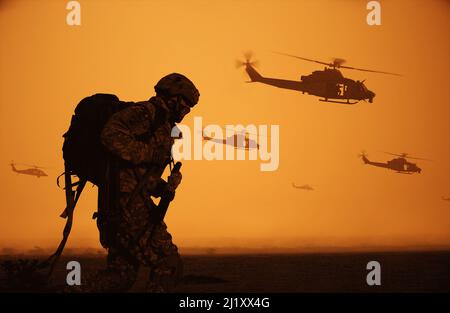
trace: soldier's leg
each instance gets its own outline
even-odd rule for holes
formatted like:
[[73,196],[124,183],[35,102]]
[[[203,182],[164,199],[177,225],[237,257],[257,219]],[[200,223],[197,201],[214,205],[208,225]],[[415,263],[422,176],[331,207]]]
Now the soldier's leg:
[[[167,231],[167,227],[163,222],[158,225],[153,225],[150,221],[150,211],[156,207],[150,199],[139,196],[132,200],[127,209],[123,211],[123,223],[119,226],[118,239],[120,243],[135,259],[140,264],[151,268],[151,273],[148,286],[148,292],[171,292],[181,277],[182,271],[181,260],[179,255],[177,246],[172,242],[172,237]],[[121,198],[122,206],[128,203],[129,194],[123,194]]]
[[[148,213],[146,207],[142,204],[144,200],[134,201],[131,205],[127,205],[130,193],[121,193],[120,195],[117,215],[114,219],[116,223],[114,229],[116,229],[115,234],[109,232],[107,236],[115,238],[108,238],[108,249],[107,268],[99,272],[88,280],[87,285],[87,291],[100,292],[116,292],[128,290],[136,280],[139,264],[143,264],[138,242],[138,239],[145,230],[148,218]],[[107,218],[111,219],[111,215]]]
[[154,226],[150,242],[150,246],[148,246],[149,253],[152,253],[156,255],[156,260],[152,263],[150,276],[147,286],[147,290],[151,292],[156,292],[160,291],[165,292],[169,292],[173,291],[180,280],[181,280],[183,271],[182,261],[180,255],[179,255],[177,246],[172,241],[172,237],[167,230],[167,227],[163,221],[161,224]]

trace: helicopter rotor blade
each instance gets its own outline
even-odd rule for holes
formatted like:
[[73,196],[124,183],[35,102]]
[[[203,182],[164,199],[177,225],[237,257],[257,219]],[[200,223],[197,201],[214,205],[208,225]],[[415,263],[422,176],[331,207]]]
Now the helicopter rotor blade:
[[[202,134],[203,137],[205,137],[219,139],[223,139],[221,138],[214,138],[217,137],[217,134],[214,135],[214,137],[210,137],[206,135],[205,134],[204,132],[200,131],[197,132],[201,134]],[[248,133],[248,135],[252,135],[260,137],[266,137],[268,136],[260,135],[248,132],[245,132],[246,136]],[[234,135],[235,134],[231,135],[234,136]],[[230,129],[229,127],[228,129]]]
[[[252,133],[253,132],[249,132],[245,130],[243,130],[245,134],[253,135],[255,136],[262,137],[266,137],[268,136]],[[231,129],[235,131],[237,129],[235,129],[231,127],[226,127],[226,129]]]
[[381,152],[391,155],[401,157],[405,157],[409,154],[405,153],[399,154],[387,152],[385,151],[381,151]]
[[413,157],[408,156],[405,158],[412,159],[420,160],[429,161],[433,161],[430,159],[423,158]]
[[253,61],[248,63],[248,64],[255,67],[259,67],[259,61],[257,60]]
[[282,55],[286,56],[303,60],[316,63],[333,67],[334,66],[333,63],[324,62],[316,60],[306,58],[298,56],[288,54],[279,52],[273,52],[276,54]]
[[235,60],[235,68],[237,68],[237,69],[245,65],[246,63],[239,60]]
[[365,150],[362,150],[360,154],[358,154],[358,157],[361,157],[359,158],[363,157],[367,157],[368,156]]
[[274,52],[274,53],[299,59],[324,65],[335,68],[340,68],[349,69],[368,72],[385,74],[399,76],[403,76],[400,74],[389,72],[381,71],[366,69],[359,68],[348,66],[343,66],[342,64],[346,62],[346,60],[339,58],[334,58],[332,63],[325,62],[306,58],[289,54],[278,52]]
[[432,160],[424,158],[414,157],[410,156],[408,153],[404,153],[398,154],[382,151],[381,152],[391,155],[400,157],[404,158],[413,159],[429,161],[433,161]]
[[247,51],[243,53],[244,57],[247,63],[248,62],[253,58],[253,52],[251,51]]
[[43,167],[39,166],[32,164],[34,165],[22,163],[14,163],[14,165],[25,166],[27,166],[39,169],[49,169],[49,167]]
[[235,68],[239,69],[240,68],[244,66],[251,65],[249,66],[256,67],[256,69],[259,65],[259,62],[257,61],[248,62],[244,62],[239,60],[236,60],[235,64]]
[[380,71],[367,69],[363,69],[349,66],[339,66],[340,68],[349,69],[360,71],[376,73],[386,74],[390,75],[399,76],[403,76],[400,74],[390,72]]

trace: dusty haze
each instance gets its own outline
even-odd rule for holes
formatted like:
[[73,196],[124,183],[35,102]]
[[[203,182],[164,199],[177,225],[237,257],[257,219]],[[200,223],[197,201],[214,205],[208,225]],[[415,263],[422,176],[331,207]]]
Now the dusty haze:
[[[66,26],[66,1],[0,1],[0,102],[0,187],[0,248],[52,247],[58,242],[65,221],[58,217],[65,204],[64,193],[55,185],[55,178],[63,171],[62,139],[75,106],[83,97],[99,92],[117,94],[122,100],[135,101],[148,99],[153,93],[153,86],[160,77],[171,72],[184,73],[196,83],[201,93],[200,102],[183,123],[192,125],[194,116],[202,116],[205,124],[280,124],[280,166],[276,172],[259,172],[259,161],[184,161],[183,180],[166,220],[175,242],[180,246],[257,247],[341,247],[391,246],[398,247],[450,245],[450,203],[440,198],[450,196],[449,98],[450,6],[446,1],[382,1],[382,26],[370,27],[366,24],[366,1],[105,1],[82,1],[82,26]],[[362,80],[376,95],[373,104],[365,103],[349,106],[319,102],[317,98],[258,84],[246,84],[247,76],[233,64],[246,50],[252,50],[260,63],[258,70],[265,76],[296,80],[323,66],[272,54],[278,51],[327,61],[332,57],[343,57],[352,66],[403,73],[401,77],[342,70],[347,77]],[[97,229],[91,217],[96,207],[96,188],[86,188],[77,207],[69,247],[99,247]],[[378,151],[405,152],[434,160],[430,162],[417,161],[423,172],[417,175],[402,175],[363,165],[357,155],[364,148],[372,159],[385,162],[390,157]],[[47,166],[49,177],[39,178],[13,173],[8,164],[12,161]],[[292,188],[291,183],[312,185],[317,190],[310,192]]]

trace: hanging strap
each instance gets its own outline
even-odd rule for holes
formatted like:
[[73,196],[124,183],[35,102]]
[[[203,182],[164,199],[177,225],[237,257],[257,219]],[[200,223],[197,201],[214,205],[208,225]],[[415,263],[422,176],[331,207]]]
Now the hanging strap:
[[[41,266],[51,266],[47,277],[49,278],[53,272],[55,266],[57,262],[63,251],[67,241],[72,227],[73,221],[73,213],[77,202],[87,181],[85,179],[81,179],[73,185],[71,179],[72,172],[68,171],[64,171],[65,183],[66,207],[61,216],[67,219],[63,232],[63,237],[59,245],[54,254],[51,255]],[[73,190],[73,186],[78,186],[74,192]]]

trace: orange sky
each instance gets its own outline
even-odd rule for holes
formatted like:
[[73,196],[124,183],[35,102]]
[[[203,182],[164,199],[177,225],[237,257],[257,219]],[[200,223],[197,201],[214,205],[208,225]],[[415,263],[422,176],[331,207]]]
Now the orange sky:
[[[166,219],[175,242],[181,246],[281,246],[442,245],[450,245],[450,202],[442,201],[441,196],[450,197],[449,99],[450,5],[445,1],[382,1],[382,26],[366,25],[366,1],[293,1],[283,0],[201,1],[99,0],[81,1],[81,26],[66,25],[66,0],[0,1],[0,109],[0,187],[0,247],[51,247],[59,241],[64,221],[58,217],[65,204],[64,193],[55,185],[55,179],[62,171],[62,134],[67,130],[74,107],[82,97],[98,92],[113,93],[128,101],[145,100],[153,94],[153,86],[160,77],[171,72],[184,73],[196,83],[201,93],[200,103],[183,123],[192,125],[194,116],[201,116],[205,124],[280,124],[280,166],[276,172],[259,172],[260,161],[185,161],[183,167],[183,181]],[[320,102],[315,97],[258,84],[246,84],[247,76],[233,64],[246,50],[252,50],[260,62],[259,71],[266,76],[296,80],[322,66],[273,54],[277,51],[328,61],[332,57],[346,58],[349,65],[403,73],[403,77],[358,72],[342,71],[347,77],[366,81],[366,86],[377,94],[372,104],[362,102],[352,107]],[[96,188],[87,188],[78,205],[69,247],[99,247],[96,226],[91,217],[96,205]],[[418,175],[401,175],[365,165],[356,157],[364,148],[373,160],[386,161],[390,157],[378,151],[406,152],[434,160],[418,162],[423,171]],[[48,166],[49,177],[37,178],[13,173],[8,164],[12,161]],[[313,185],[317,191],[307,192],[292,188],[291,182]]]

